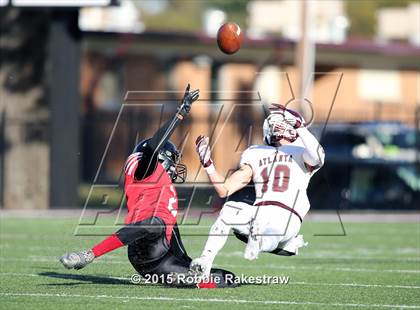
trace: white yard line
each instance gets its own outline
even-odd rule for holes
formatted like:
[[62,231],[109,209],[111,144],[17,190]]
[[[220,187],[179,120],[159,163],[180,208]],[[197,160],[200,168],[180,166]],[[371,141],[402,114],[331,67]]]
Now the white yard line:
[[[48,275],[37,274],[23,273],[19,273],[8,272],[4,273],[0,273],[0,276],[22,277],[48,277],[60,279],[72,279],[76,280],[80,279],[80,275],[76,274],[58,274],[60,275],[55,277],[53,272],[50,276]],[[120,280],[125,280],[129,282],[130,283],[131,278],[120,277],[106,276],[107,279]],[[94,274],[93,277],[95,276]],[[105,276],[100,276],[103,277]]]
[[276,300],[267,300],[263,301],[239,299],[225,299],[211,298],[207,299],[203,298],[186,298],[164,297],[157,296],[153,297],[126,296],[104,295],[91,295],[69,294],[34,293],[0,293],[0,296],[9,297],[47,297],[70,298],[108,299],[140,300],[145,301],[169,301],[192,302],[223,303],[246,304],[258,304],[271,305],[275,304],[282,305],[310,305],[330,307],[348,307],[371,308],[393,308],[416,309],[420,309],[420,306],[412,305],[400,305],[378,304],[367,304],[345,303],[334,303],[308,302],[301,301],[303,302]]
[[[308,255],[312,258],[340,259],[363,260],[363,261],[376,260],[391,260],[394,262],[420,262],[419,256],[409,256],[405,257],[401,255],[399,259],[391,256],[388,257],[384,256],[378,256],[378,254],[383,254],[390,253],[385,251],[381,252],[363,253],[363,257],[360,257],[361,253],[358,255],[343,255],[336,251],[322,251],[318,253],[315,253]],[[233,251],[231,252],[223,252],[218,254],[218,257],[244,257],[244,251]]]
[[[374,259],[379,260],[390,260],[400,262],[420,262],[420,248],[409,247],[403,248],[395,248],[394,251],[399,253],[400,257],[396,258],[391,256],[383,256],[389,253],[389,249],[384,247],[377,247],[373,248],[365,247],[352,248],[353,254],[343,254],[340,251],[340,246],[333,249],[321,248],[320,247],[319,252],[310,254],[310,258],[324,258],[339,259],[366,260],[366,261]],[[43,252],[48,251],[60,253],[62,251],[62,247],[58,246],[49,246],[35,245],[33,246],[21,245],[14,243],[2,242],[0,245],[0,249],[24,249],[29,252],[34,251],[41,251]],[[243,257],[243,251],[233,251],[229,252],[222,252],[217,255],[221,257]],[[419,254],[415,256],[402,256],[401,253],[408,254]],[[107,257],[119,257],[116,255],[108,254]]]
[[[265,268],[269,269],[290,270],[300,270],[323,271],[333,271],[356,272],[374,272],[401,273],[420,273],[420,269],[378,269],[356,268],[333,267],[327,268],[319,266],[305,266],[287,265],[261,264],[256,264],[253,266],[246,266],[247,269],[260,269]],[[234,268],[243,268],[243,265],[236,265],[224,264],[223,267]]]
[[[59,257],[54,258],[47,257],[27,258],[22,258],[10,257],[4,258],[6,257],[0,257],[0,261],[4,261],[23,262],[40,262],[55,263],[59,263]],[[104,264],[129,264],[129,261],[116,260],[104,259],[106,260],[101,260],[95,261],[95,263]]]
[[[332,271],[355,272],[373,272],[400,273],[415,274],[420,273],[420,269],[378,269],[358,268],[336,267],[332,267],[328,268],[319,266],[308,266],[286,265],[281,265],[267,264],[263,265],[259,264],[254,264],[256,265],[246,266],[247,269],[258,269],[265,268],[269,269],[288,270],[297,270],[326,271]],[[58,257],[46,256],[31,256],[28,258],[6,257],[0,257],[0,261],[30,262],[47,262],[58,263]],[[99,259],[93,263],[100,264],[128,264],[129,262],[124,260],[108,259]],[[234,268],[243,268],[243,265],[238,265],[224,264],[223,267]]]
[[[384,288],[415,289],[420,289],[420,286],[414,285],[396,285],[374,284],[370,284],[348,283],[323,283],[301,282],[296,282],[290,281],[287,285],[296,285],[319,286],[332,286],[355,287],[378,288]],[[48,275],[44,275],[27,273],[19,273],[7,272],[5,273],[0,273],[0,276],[23,277],[48,277]],[[61,274],[56,277],[52,273],[51,277],[58,278],[75,279],[75,280],[79,279],[79,275],[75,274]],[[130,282],[130,277],[120,277],[106,276],[106,278],[118,280],[125,280]]]
[[354,287],[381,288],[392,288],[411,289],[420,289],[420,286],[410,285],[393,285],[373,284],[369,284],[349,283],[319,283],[301,282],[297,282],[289,281],[288,285],[298,285],[319,286],[342,286],[346,287],[346,286],[350,287]]

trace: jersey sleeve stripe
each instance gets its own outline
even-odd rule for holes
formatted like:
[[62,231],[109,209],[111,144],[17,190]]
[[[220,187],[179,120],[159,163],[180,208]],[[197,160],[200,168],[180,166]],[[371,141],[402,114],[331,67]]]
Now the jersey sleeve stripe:
[[124,170],[127,174],[129,168],[132,163],[136,161],[135,158],[133,159],[131,159],[126,162],[124,169]]
[[135,166],[137,166],[138,161],[141,159],[141,154],[140,152],[136,152],[136,153],[131,154],[126,161],[124,168],[125,173],[130,174]]
[[131,157],[133,158],[129,158],[126,163],[126,168],[132,164],[134,162],[138,161],[138,157]]
[[137,167],[138,163],[137,161],[133,161],[128,168],[128,173],[126,174],[131,175],[132,175],[133,171]]

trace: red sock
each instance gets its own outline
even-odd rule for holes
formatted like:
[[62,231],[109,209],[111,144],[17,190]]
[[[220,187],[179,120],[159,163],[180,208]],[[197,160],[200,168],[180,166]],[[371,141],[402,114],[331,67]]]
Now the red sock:
[[93,247],[92,250],[96,258],[97,257],[98,257],[109,252],[118,248],[124,246],[124,245],[121,241],[116,234],[113,234],[107,238],[100,243]]

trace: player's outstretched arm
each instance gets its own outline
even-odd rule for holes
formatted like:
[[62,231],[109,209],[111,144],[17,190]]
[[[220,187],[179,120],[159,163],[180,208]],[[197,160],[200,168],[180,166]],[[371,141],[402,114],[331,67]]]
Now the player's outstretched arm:
[[316,138],[310,131],[306,128],[304,118],[297,112],[290,109],[284,109],[284,117],[287,122],[295,128],[305,147],[305,150],[302,155],[303,156],[303,160],[307,166],[308,170],[312,171],[321,167],[324,163],[325,155],[324,151],[322,147]]
[[246,165],[243,166],[227,178],[226,179],[217,171],[211,158],[211,152],[209,144],[209,138],[204,136],[199,136],[196,141],[196,150],[200,158],[200,161],[207,173],[210,180],[219,196],[219,197],[224,198],[231,195],[246,186],[250,181],[252,177],[252,170],[250,166]]
[[189,113],[193,102],[197,100],[199,96],[199,90],[190,91],[190,84],[188,84],[184,95],[175,115],[160,128],[158,130],[149,141],[145,150],[143,153],[135,172],[135,176],[136,180],[141,180],[151,175],[155,169],[160,148],[167,142],[174,131],[179,124]]
[[305,147],[305,150],[302,155],[304,161],[307,165],[311,167],[311,170],[318,169],[323,166],[325,158],[325,153],[322,147],[316,138],[306,127],[299,127],[297,131]]
[[158,151],[169,139],[172,134],[181,121],[188,115],[191,109],[192,103],[196,101],[199,97],[199,90],[190,91],[190,84],[188,84],[186,89],[182,100],[173,118],[169,120],[160,128],[158,130],[150,140],[148,144],[151,149]]

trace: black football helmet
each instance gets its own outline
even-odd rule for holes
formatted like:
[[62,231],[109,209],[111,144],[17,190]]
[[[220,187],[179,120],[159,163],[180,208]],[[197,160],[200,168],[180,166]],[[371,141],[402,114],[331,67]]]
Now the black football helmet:
[[[173,143],[168,140],[160,149],[158,156],[158,160],[162,165],[174,183],[184,183],[186,179],[187,173],[187,169],[186,165],[179,163],[181,158],[181,154]],[[140,142],[135,148],[135,152],[143,152],[147,144],[150,139],[147,139]]]

